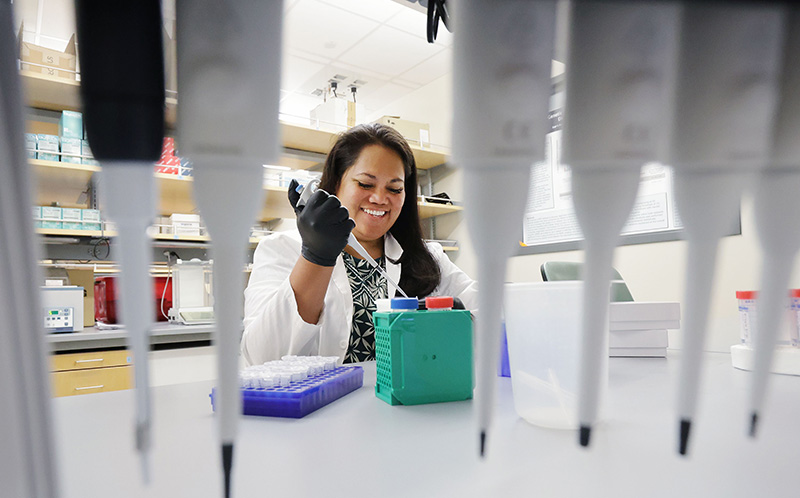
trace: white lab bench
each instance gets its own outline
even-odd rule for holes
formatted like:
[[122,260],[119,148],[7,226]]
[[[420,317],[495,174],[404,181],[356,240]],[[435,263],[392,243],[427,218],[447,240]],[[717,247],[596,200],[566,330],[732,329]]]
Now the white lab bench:
[[[603,423],[593,431],[593,444],[588,451],[577,446],[577,432],[537,428],[519,419],[514,411],[510,379],[498,378],[496,413],[486,461],[479,461],[471,401],[412,406],[390,406],[374,397],[375,363],[365,363],[365,387],[299,420],[274,418],[243,417],[234,459],[234,496],[339,497],[645,497],[797,497],[800,491],[800,377],[774,376],[759,439],[751,440],[745,434],[748,417],[744,406],[750,373],[732,369],[730,354],[707,354],[699,417],[694,424],[689,459],[676,454],[677,423],[673,411],[679,354],[671,351],[667,359],[610,358],[610,383]],[[220,455],[215,422],[208,396],[213,382],[207,381],[153,388],[154,431],[153,478],[150,488],[143,486],[133,442],[134,392],[130,390],[54,399],[54,415],[63,498],[113,497],[222,497]]]
[[[47,335],[47,342],[53,352],[61,352],[73,350],[100,349],[117,348],[127,346],[127,332],[124,328],[103,330],[96,327],[88,327],[81,331],[69,333],[56,333]],[[152,328],[150,341],[152,345],[159,344],[182,343],[201,341],[209,341],[214,330],[214,324],[202,325],[184,325],[159,322]]]

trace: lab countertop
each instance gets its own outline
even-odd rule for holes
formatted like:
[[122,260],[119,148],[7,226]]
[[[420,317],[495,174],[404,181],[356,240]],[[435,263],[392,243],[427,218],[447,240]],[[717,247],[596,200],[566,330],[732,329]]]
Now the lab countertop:
[[[299,420],[243,416],[234,457],[234,496],[339,497],[663,497],[797,497],[800,489],[800,378],[774,375],[758,440],[747,438],[746,396],[750,373],[732,369],[730,354],[706,354],[699,415],[694,424],[689,458],[676,455],[677,423],[673,414],[679,357],[672,351],[667,359],[639,358],[611,358],[609,390],[602,423],[594,429],[589,451],[578,447],[576,431],[545,429],[529,425],[514,412],[510,378],[498,378],[494,428],[489,437],[488,458],[478,459],[472,401],[392,407],[374,397],[375,363],[365,363],[364,387]],[[209,400],[212,381],[153,388],[154,448],[152,455],[152,481],[149,487],[142,485],[133,435],[134,390],[54,399],[54,415],[63,498],[116,497],[222,497],[220,458],[216,424]]]
[[[52,351],[57,352],[76,350],[115,348],[127,346],[127,332],[124,328],[114,329],[99,329],[95,327],[88,327],[81,331],[70,333],[53,333],[46,336],[47,341]],[[171,324],[161,321],[152,328],[150,336],[150,344],[157,344],[176,343],[211,340],[211,336],[214,330],[214,325],[191,325]]]

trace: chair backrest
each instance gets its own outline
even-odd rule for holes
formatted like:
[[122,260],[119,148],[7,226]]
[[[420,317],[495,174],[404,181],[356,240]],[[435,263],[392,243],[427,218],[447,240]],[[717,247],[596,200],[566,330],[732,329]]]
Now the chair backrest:
[[[582,263],[572,262],[549,261],[541,265],[540,269],[543,281],[549,281],[582,280]],[[619,302],[632,301],[634,300],[626,284],[619,273],[616,269],[612,269],[611,302]]]

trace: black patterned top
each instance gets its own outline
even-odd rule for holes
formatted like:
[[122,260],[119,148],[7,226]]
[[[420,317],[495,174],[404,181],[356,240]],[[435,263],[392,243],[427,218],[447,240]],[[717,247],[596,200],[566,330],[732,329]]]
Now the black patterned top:
[[[343,257],[353,297],[353,319],[349,343],[344,359],[344,363],[350,363],[375,360],[375,336],[372,315],[376,308],[376,299],[387,297],[387,284],[385,278],[365,260],[357,258],[343,251]],[[381,267],[385,268],[385,258],[382,256],[376,260]]]

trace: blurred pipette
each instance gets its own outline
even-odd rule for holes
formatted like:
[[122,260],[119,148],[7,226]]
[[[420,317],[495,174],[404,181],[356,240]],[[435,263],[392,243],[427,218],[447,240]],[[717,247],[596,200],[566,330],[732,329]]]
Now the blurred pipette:
[[744,2],[731,4],[686,2],[682,16],[676,100],[670,163],[675,169],[675,197],[688,238],[682,354],[678,385],[679,454],[687,454],[692,421],[696,414],[711,293],[720,238],[730,231],[740,206],[741,194],[768,159],[777,94],[783,33],[782,9],[776,5]]
[[579,441],[582,446],[589,446],[592,427],[596,420],[602,393],[606,387],[608,355],[608,312],[610,281],[614,251],[620,234],[634,204],[639,184],[641,165],[664,158],[668,147],[669,121],[678,36],[679,10],[677,4],[665,2],[573,2],[570,22],[564,142],[564,163],[572,166],[572,185],[575,213],[585,239],[585,264],[578,416],[580,426]]
[[[160,156],[164,131],[164,78],[162,40],[161,6],[158,0],[135,2],[111,2],[80,0],[76,2],[81,74],[81,84],[86,130],[94,155],[101,163],[101,193],[109,218],[117,224],[122,289],[121,304],[122,317],[134,355],[136,410],[135,438],[141,461],[144,482],[149,480],[148,456],[151,444],[151,411],[148,368],[149,334],[152,323],[152,286],[149,268],[151,262],[150,245],[146,232],[155,215],[155,185],[152,166]],[[125,52],[126,58],[108,56]]]
[[494,408],[496,369],[500,354],[501,313],[507,261],[517,249],[529,185],[531,166],[544,159],[545,135],[550,126],[547,118],[551,87],[551,72],[556,20],[556,2],[547,0],[536,1],[516,0],[463,0],[454,7],[453,99],[453,162],[464,171],[464,197],[470,201],[466,207],[466,218],[478,261],[478,308],[480,312],[475,319],[476,359],[476,381],[475,404],[479,454],[484,457]]
[[176,3],[177,22],[178,75],[180,102],[178,109],[179,140],[182,150],[194,163],[194,192],[196,201],[212,240],[211,252],[214,259],[214,284],[218,378],[218,416],[225,496],[231,495],[234,448],[242,406],[238,377],[239,347],[242,330],[244,268],[250,228],[263,204],[263,166],[277,159],[279,148],[279,130],[278,115],[282,36],[283,2],[279,0],[181,0]]
[[794,223],[800,216],[800,142],[800,95],[797,90],[800,84],[800,67],[797,63],[800,52],[800,8],[792,5],[787,16],[786,35],[782,66],[780,98],[774,130],[773,147],[770,162],[762,174],[755,193],[754,210],[763,256],[762,273],[756,326],[755,355],[749,400],[750,418],[750,435],[755,437],[760,413],[766,396],[776,339],[780,326],[781,318],[785,316],[787,289],[793,263],[800,245],[800,232]]
[[[373,259],[362,245],[358,241],[352,231],[348,238],[348,245],[351,247],[374,267],[381,275],[405,297],[410,297],[400,287],[377,262]],[[297,203],[298,208],[304,206],[313,193],[317,191],[319,184],[319,180],[314,179],[304,186],[300,185],[297,190],[301,195]]]

